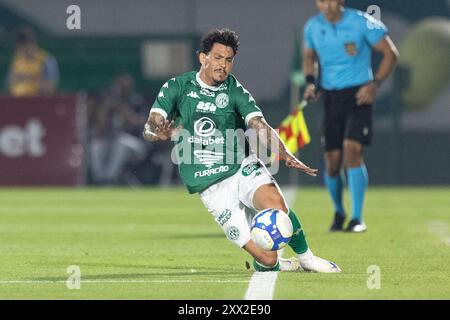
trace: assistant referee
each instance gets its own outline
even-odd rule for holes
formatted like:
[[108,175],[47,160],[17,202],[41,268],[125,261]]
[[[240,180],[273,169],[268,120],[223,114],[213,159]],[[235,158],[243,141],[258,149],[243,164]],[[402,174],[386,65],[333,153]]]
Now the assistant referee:
[[[344,6],[344,0],[315,0],[320,13],[308,19],[304,29],[303,67],[307,82],[304,94],[304,99],[315,100],[323,93],[324,114],[322,139],[325,151],[324,155],[326,167],[324,178],[325,184],[331,196],[335,208],[334,219],[330,231],[343,231],[346,214],[342,200],[343,182],[340,172],[342,167],[346,169],[348,186],[352,203],[352,217],[345,230],[351,232],[364,232],[367,228],[362,218],[364,196],[368,185],[368,176],[363,157],[363,147],[370,144],[372,136],[372,106],[378,87],[393,72],[398,56],[398,52],[393,42],[388,35],[388,30],[384,24],[370,15]],[[373,75],[371,64],[372,49],[381,53],[383,58],[377,72]],[[316,81],[314,74],[314,61],[320,62],[320,81]]]

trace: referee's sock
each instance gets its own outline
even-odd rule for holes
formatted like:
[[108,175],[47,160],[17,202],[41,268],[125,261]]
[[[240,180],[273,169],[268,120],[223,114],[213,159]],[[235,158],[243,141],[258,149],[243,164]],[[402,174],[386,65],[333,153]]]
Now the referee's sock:
[[362,222],[362,211],[365,192],[367,188],[368,184],[368,174],[364,164],[359,167],[352,168],[348,168],[347,172],[348,176],[348,185],[351,197],[352,203],[352,219],[357,219]]
[[336,214],[337,213],[342,216],[346,215],[345,214],[345,211],[343,207],[343,183],[340,173],[336,176],[330,176],[325,171],[324,177],[324,181],[327,188],[331,196],[334,206]]
[[304,253],[308,250],[308,246],[302,226],[298,218],[295,213],[292,209],[289,209],[288,215],[292,223],[293,227],[293,234],[291,239],[289,243],[288,243],[295,253],[299,254],[303,254]]

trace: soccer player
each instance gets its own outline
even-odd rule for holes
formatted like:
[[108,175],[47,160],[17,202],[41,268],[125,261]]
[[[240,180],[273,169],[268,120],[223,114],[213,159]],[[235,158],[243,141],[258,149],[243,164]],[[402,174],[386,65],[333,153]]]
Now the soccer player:
[[[303,71],[306,76],[307,84],[303,98],[317,100],[319,88],[323,90],[324,115],[322,140],[324,145],[326,170],[324,177],[325,183],[334,204],[335,214],[330,231],[342,231],[346,215],[342,201],[343,183],[340,172],[343,165],[347,170],[347,180],[352,202],[352,217],[345,230],[351,232],[364,232],[367,228],[362,218],[363,201],[368,182],[368,176],[363,157],[363,146],[370,145],[372,134],[372,105],[378,88],[394,69],[398,55],[397,49],[387,34],[388,30],[382,22],[363,12],[344,7],[344,0],[315,0],[320,13],[309,19],[304,28]],[[381,53],[383,57],[379,68],[374,77],[371,67],[371,56],[372,48]],[[320,83],[316,83],[314,75],[314,62],[319,60],[320,70]]]
[[[184,155],[180,155],[179,172],[184,183],[190,193],[198,193],[205,206],[225,233],[228,239],[254,257],[253,267],[258,271],[293,271],[300,270],[329,273],[341,271],[337,265],[314,255],[308,246],[302,226],[294,211],[288,207],[279,187],[264,165],[255,154],[245,154],[245,148],[233,143],[234,139],[224,139],[225,132],[234,132],[248,128],[255,131],[268,148],[272,145],[279,146],[279,155],[288,167],[300,170],[311,176],[317,176],[317,170],[307,166],[290,154],[275,132],[265,121],[263,114],[250,93],[243,87],[231,73],[239,42],[237,34],[227,29],[212,30],[202,41],[198,55],[201,66],[199,71],[188,72],[166,82],[162,87],[150,111],[142,136],[149,141],[174,139]],[[294,234],[289,244],[298,255],[290,259],[283,259],[277,255],[277,251],[266,251],[260,248],[251,240],[249,219],[258,212],[269,208],[275,208],[287,213],[294,227]]]

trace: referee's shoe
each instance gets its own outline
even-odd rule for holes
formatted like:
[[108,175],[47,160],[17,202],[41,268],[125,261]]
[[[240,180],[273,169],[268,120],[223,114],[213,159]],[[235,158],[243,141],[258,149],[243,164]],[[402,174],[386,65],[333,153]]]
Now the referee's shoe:
[[343,231],[343,225],[346,218],[346,215],[338,212],[335,212],[334,219],[330,229],[331,232],[339,231]]
[[345,230],[347,232],[361,233],[366,231],[367,229],[367,227],[364,222],[363,222],[358,219],[352,219]]

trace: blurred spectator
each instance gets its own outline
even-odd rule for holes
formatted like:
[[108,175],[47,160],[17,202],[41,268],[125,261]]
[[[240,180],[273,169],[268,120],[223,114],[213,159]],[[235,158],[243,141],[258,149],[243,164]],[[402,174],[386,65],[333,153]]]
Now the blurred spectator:
[[146,117],[144,111],[145,106],[143,97],[135,92],[134,81],[130,75],[126,74],[120,74],[114,80],[111,86],[102,96],[95,98],[91,98],[89,110],[90,134],[90,170],[92,179],[95,184],[107,184],[130,183],[126,180],[137,178],[129,176],[133,174],[127,170],[129,165],[144,160],[147,155],[147,145],[141,137],[141,131],[142,127],[146,121]]
[[29,27],[22,27],[17,30],[16,37],[16,48],[9,71],[7,82],[8,92],[13,96],[18,96],[50,95],[55,92],[59,77],[58,65],[55,58],[50,54],[44,50],[38,47],[34,31]]

